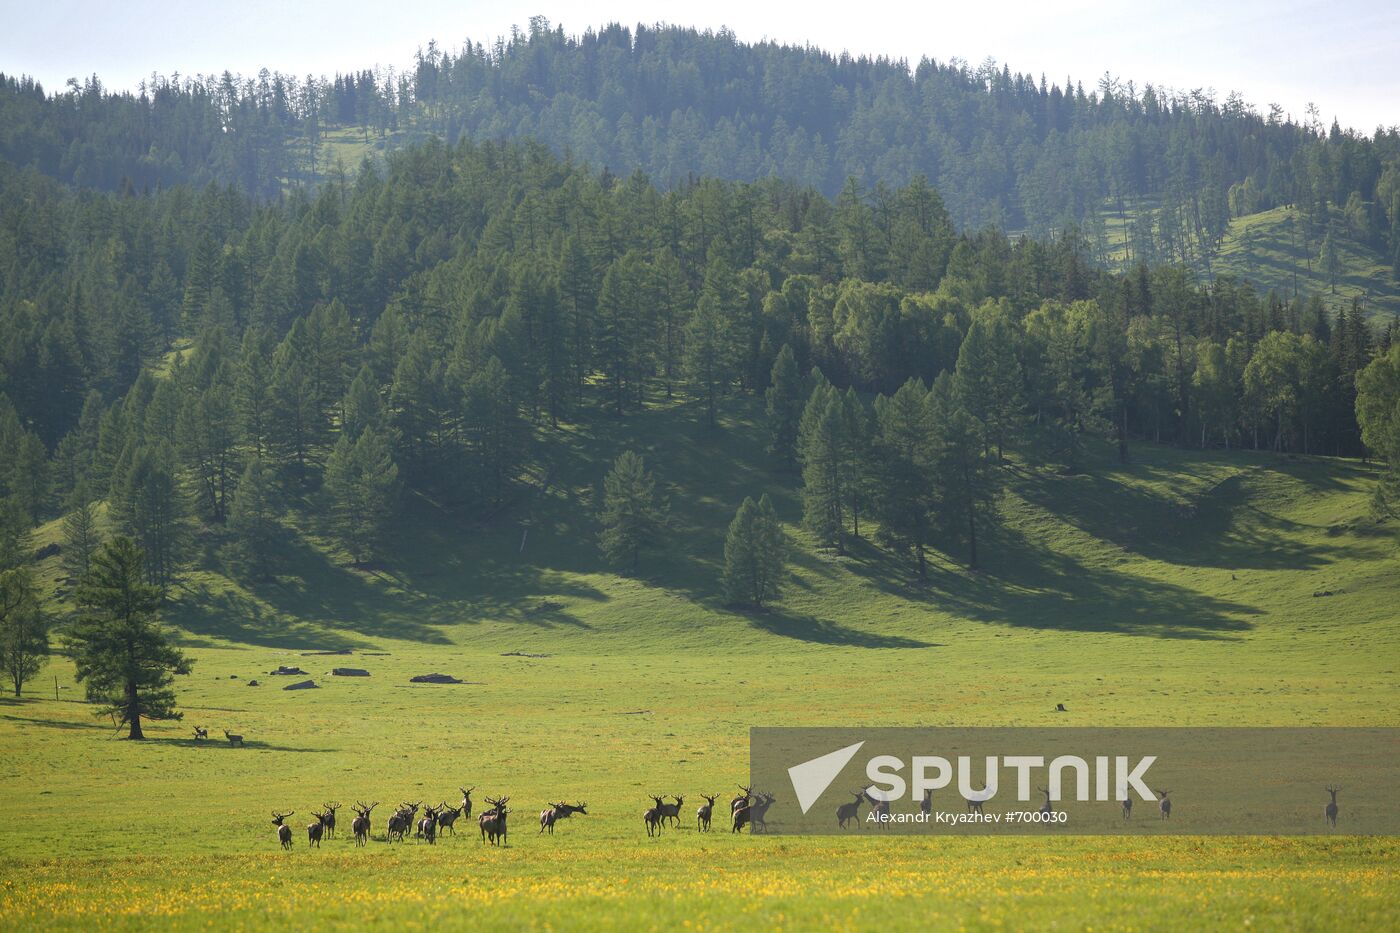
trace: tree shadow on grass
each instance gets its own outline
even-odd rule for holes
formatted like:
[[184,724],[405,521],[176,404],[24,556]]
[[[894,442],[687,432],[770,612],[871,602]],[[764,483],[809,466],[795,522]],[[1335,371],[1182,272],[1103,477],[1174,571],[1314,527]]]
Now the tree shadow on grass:
[[234,746],[225,741],[210,739],[201,741],[190,738],[147,738],[144,742],[165,747],[177,747],[212,751],[237,752],[252,750],[303,753],[337,753],[341,750],[337,748],[316,748],[287,746],[256,740],[246,740],[239,746]]
[[741,613],[751,626],[773,635],[811,643],[847,647],[872,648],[919,648],[942,647],[936,644],[905,637],[857,630],[829,620],[823,620],[807,614],[797,614],[774,608],[767,611],[748,611]]
[[109,724],[105,724],[101,722],[84,722],[36,717],[19,716],[10,714],[0,714],[0,720],[5,720],[23,724],[34,725],[66,730],[96,730],[112,732],[114,728]]

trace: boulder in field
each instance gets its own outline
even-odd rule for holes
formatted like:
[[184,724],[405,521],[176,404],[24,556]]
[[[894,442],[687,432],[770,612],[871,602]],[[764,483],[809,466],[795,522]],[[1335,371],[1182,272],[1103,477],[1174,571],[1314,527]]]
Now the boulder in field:
[[459,684],[464,682],[452,676],[439,673],[434,673],[430,674],[420,675],[411,678],[411,682],[416,683],[455,684]]
[[286,685],[283,689],[288,690],[318,689],[318,685],[312,680],[306,680]]
[[367,670],[355,668],[335,668],[331,671],[333,676],[353,677],[366,677],[371,676]]
[[298,667],[279,666],[278,668],[268,673],[274,675],[305,675],[308,673]]

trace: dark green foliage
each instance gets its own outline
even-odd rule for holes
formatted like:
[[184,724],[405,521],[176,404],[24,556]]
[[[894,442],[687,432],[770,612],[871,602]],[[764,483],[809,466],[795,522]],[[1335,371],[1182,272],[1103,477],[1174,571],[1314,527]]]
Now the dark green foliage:
[[797,461],[797,442],[805,395],[792,348],[785,343],[773,365],[770,376],[770,384],[766,392],[766,411],[768,434],[768,452],[774,456],[783,470],[795,468]]
[[150,573],[144,566],[141,551],[128,537],[116,537],[95,554],[91,571],[78,586],[78,615],[67,634],[68,647],[75,664],[77,680],[85,684],[88,700],[103,704],[96,715],[119,714],[119,723],[129,726],[128,739],[143,739],[142,719],[164,720],[182,718],[175,706],[173,675],[190,673],[191,662],[171,644],[159,624],[161,590],[147,582]]
[[272,476],[259,457],[250,458],[243,472],[229,510],[228,526],[235,539],[229,551],[233,563],[244,575],[256,579],[266,578],[270,574],[273,551],[281,535],[281,526],[278,521],[278,492]]
[[331,530],[357,563],[369,562],[381,555],[395,512],[400,489],[397,467],[394,463],[390,446],[384,434],[367,427],[356,440],[343,433],[328,458],[325,474],[325,486]]
[[177,481],[175,459],[168,443],[158,442],[151,446],[128,446],[114,472],[109,504],[115,529],[135,543],[142,553],[141,563],[150,584],[163,588],[171,583],[176,573],[184,540],[182,521],[185,515],[185,502]]
[[62,524],[62,561],[65,572],[74,581],[82,580],[90,569],[92,558],[101,544],[101,535],[98,527],[96,506],[86,482],[80,482],[69,498],[69,511],[65,514]]
[[725,543],[722,589],[728,603],[732,605],[750,605],[761,609],[766,600],[777,598],[781,593],[781,580],[786,565],[786,540],[769,496],[765,493],[756,504],[750,496],[745,498],[729,527]]
[[0,669],[11,682],[16,697],[21,696],[23,685],[36,675],[49,655],[48,619],[44,613],[32,579],[28,571],[21,569],[0,571]]
[[646,470],[642,457],[629,450],[619,456],[604,480],[602,506],[597,517],[602,527],[599,540],[603,553],[608,560],[628,573],[635,574],[638,568],[640,555],[660,545],[667,520],[667,504],[657,497],[654,478]]

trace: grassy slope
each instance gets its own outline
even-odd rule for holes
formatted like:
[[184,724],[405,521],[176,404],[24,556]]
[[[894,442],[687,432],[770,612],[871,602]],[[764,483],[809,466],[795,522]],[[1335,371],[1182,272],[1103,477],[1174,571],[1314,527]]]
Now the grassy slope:
[[[912,586],[906,567],[862,543],[846,559],[817,554],[800,532],[786,599],[768,614],[725,612],[714,599],[723,528],[740,498],[767,489],[794,527],[800,510],[795,483],[764,471],[756,405],[740,405],[718,434],[705,430],[695,407],[659,408],[598,429],[574,429],[548,492],[486,527],[465,524],[421,501],[409,504],[397,555],[379,572],[349,570],[310,536],[281,555],[277,582],[246,589],[209,569],[189,574],[173,615],[198,665],[180,686],[188,724],[155,727],[147,745],[121,743],[78,702],[67,662],[52,665],[62,690],[0,705],[0,927],[54,915],[68,922],[288,923],[317,895],[316,919],[634,925],[742,923],[1137,926],[1212,921],[1220,925],[1395,925],[1400,884],[1391,841],[1242,839],[774,839],[676,832],[648,841],[637,817],[652,793],[726,793],[746,774],[749,724],[1273,724],[1398,725],[1395,539],[1365,517],[1371,469],[1354,462],[1140,448],[1127,469],[1105,461],[1079,477],[1020,463],[982,574],[940,558],[926,587]],[[464,784],[510,793],[517,808],[511,849],[487,852],[470,836],[425,852],[415,844],[358,851],[338,839],[322,853],[274,851],[266,811],[295,807],[301,817],[324,799],[444,799]],[[607,462],[624,443],[638,446],[671,492],[676,542],[637,581],[620,578],[598,563],[589,512]],[[585,798],[591,811],[542,841],[529,825],[547,798]],[[282,662],[310,670],[323,689],[288,693],[264,673]],[[244,732],[251,748],[184,742],[190,723]],[[436,669],[476,683],[452,687],[409,686],[407,677]],[[36,832],[34,822],[75,814],[72,832]],[[369,680],[325,677],[337,664],[370,668]],[[353,658],[303,655],[346,646]]]
[[[1400,285],[1391,274],[1385,257],[1369,246],[1350,239],[1339,219],[1338,253],[1343,267],[1335,291],[1317,259],[1320,245],[1314,242],[1309,250],[1304,247],[1300,231],[1290,236],[1288,220],[1293,210],[1283,207],[1233,219],[1209,271],[1215,275],[1229,275],[1251,282],[1263,292],[1273,291],[1290,300],[1296,290],[1302,296],[1320,295],[1331,309],[1360,296],[1369,313],[1383,322],[1400,311]],[[1122,262],[1126,257],[1123,219],[1114,211],[1105,211],[1104,220],[1111,261]],[[1203,262],[1195,263],[1198,274],[1205,275],[1207,271]],[[1134,216],[1130,209],[1125,219],[1130,225]]]

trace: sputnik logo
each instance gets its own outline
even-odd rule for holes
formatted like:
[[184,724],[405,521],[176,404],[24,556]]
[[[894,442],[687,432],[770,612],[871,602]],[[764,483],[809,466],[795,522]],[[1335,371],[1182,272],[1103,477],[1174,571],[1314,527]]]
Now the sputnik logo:
[[863,745],[862,741],[788,768],[788,772],[798,802],[804,816],[832,783]]

